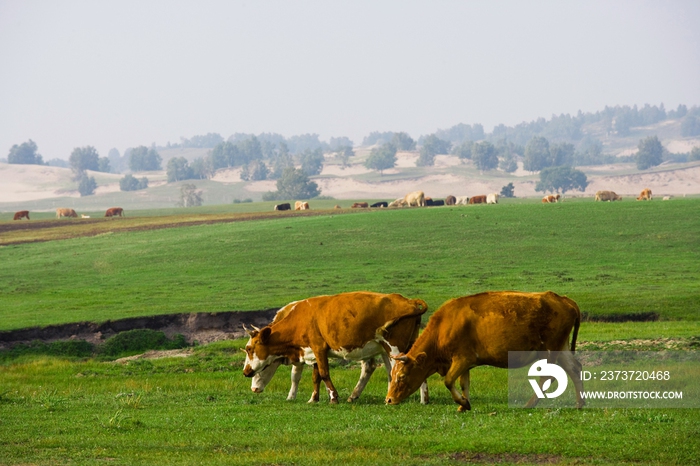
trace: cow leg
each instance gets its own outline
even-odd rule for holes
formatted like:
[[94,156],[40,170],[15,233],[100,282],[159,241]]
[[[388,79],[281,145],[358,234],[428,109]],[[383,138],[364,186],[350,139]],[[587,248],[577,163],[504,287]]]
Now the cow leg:
[[430,403],[429,402],[429,396],[427,380],[421,384],[420,388],[420,392],[421,404],[425,405]]
[[462,388],[462,393],[464,397],[468,402],[470,399],[470,371],[468,371],[463,374],[462,375],[459,380],[461,388]]
[[312,380],[313,382],[313,392],[311,397],[308,403],[317,403],[319,400],[319,394],[320,384],[321,378],[319,374],[318,364],[316,362],[313,366]]
[[318,368],[318,372],[320,379],[325,383],[330,399],[330,403],[334,404],[338,404],[338,393],[330,378],[327,350],[325,347],[319,350],[314,350],[317,362],[318,363],[314,366]]
[[453,360],[450,368],[446,374],[444,379],[444,383],[446,387],[450,392],[454,401],[459,405],[458,411],[461,412],[472,409],[471,408],[469,400],[465,397],[456,389],[455,384],[458,378],[462,377],[465,373],[469,371],[469,367],[466,361],[457,361]]
[[296,363],[292,365],[291,374],[291,385],[287,400],[295,400],[296,398],[299,383],[302,375],[304,363]]
[[583,390],[583,384],[580,376],[582,368],[581,364],[570,351],[563,351],[559,356],[558,361],[559,365],[563,368],[572,381],[573,381],[576,393],[576,407],[580,409],[584,406],[585,402],[581,394]]
[[376,363],[374,357],[366,360],[362,360],[361,363],[362,367],[361,371],[361,375],[359,380],[351,395],[346,401],[350,403],[357,399],[361,394],[369,380],[372,374],[376,368]]

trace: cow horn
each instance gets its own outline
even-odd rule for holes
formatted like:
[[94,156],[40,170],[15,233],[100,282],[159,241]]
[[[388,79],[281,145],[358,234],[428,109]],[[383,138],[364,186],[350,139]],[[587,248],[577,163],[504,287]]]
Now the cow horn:
[[250,336],[252,336],[252,331],[247,328],[245,324],[242,324],[242,326],[245,332]]
[[251,324],[252,327],[255,331],[260,332],[260,328],[256,327],[256,326]]
[[392,356],[393,359],[397,361],[406,362],[408,361],[408,356],[402,353],[401,354],[394,356]]

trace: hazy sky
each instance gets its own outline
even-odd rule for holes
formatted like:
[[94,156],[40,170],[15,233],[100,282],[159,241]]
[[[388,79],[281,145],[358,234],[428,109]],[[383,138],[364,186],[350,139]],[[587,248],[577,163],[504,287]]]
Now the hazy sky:
[[482,123],[487,133],[497,124],[513,125],[554,114],[599,111],[606,105],[665,104],[666,109],[700,104],[700,2],[696,1],[293,1],[0,0],[0,157],[6,157],[11,146],[33,138],[45,160],[68,157],[74,148],[92,144],[105,157],[110,149],[180,142],[180,138],[217,131],[225,138],[236,132],[296,134],[317,133],[324,141],[333,136],[349,136],[357,145],[370,131],[406,131],[415,138],[460,123]]

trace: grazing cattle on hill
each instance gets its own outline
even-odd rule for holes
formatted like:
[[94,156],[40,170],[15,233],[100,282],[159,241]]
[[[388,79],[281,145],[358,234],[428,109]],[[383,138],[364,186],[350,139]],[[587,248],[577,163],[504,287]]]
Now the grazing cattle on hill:
[[379,201],[381,202],[377,202],[371,205],[370,207],[375,208],[384,208],[388,207],[388,203],[383,201]]
[[78,216],[74,209],[68,208],[57,208],[56,211],[56,217],[60,219],[62,217],[70,217],[77,218]]
[[350,207],[353,208],[368,208],[369,206],[370,205],[366,202],[356,202]]
[[[281,364],[292,365],[291,374],[291,386],[286,400],[292,400],[296,399],[299,384],[305,363],[303,359],[294,363],[288,358],[281,358],[274,361],[264,369],[253,376],[251,390],[255,393],[262,393],[273,377],[277,369]],[[387,328],[384,338],[391,348],[396,348],[395,354],[408,350],[418,336],[421,320],[420,316],[402,318]],[[348,401],[353,401],[360,396],[376,367],[375,358],[373,356],[361,359],[361,376]],[[270,326],[285,317],[297,307],[292,303],[279,310]],[[383,360],[389,381],[391,376],[392,361],[384,350],[379,353]],[[428,402],[427,384],[422,384],[421,389],[421,399],[424,404]],[[341,358],[344,356],[329,352],[330,357]],[[260,329],[254,328],[259,333]]]
[[[331,403],[338,403],[338,393],[330,378],[328,358],[331,354],[346,359],[360,360],[373,358],[377,355],[396,353],[398,349],[388,338],[394,327],[399,325],[405,318],[418,325],[416,321],[427,311],[427,304],[421,299],[411,300],[397,294],[384,294],[368,292],[351,292],[330,296],[319,296],[291,303],[287,306],[292,308],[280,310],[287,314],[262,329],[249,332],[250,338],[245,348],[246,354],[244,376],[251,377],[263,371],[275,361],[286,358],[292,364],[302,361],[313,365],[313,376],[314,390],[310,402],[319,402],[320,381],[324,382],[329,393]],[[353,392],[349,399],[351,401],[360,394]]]
[[467,196],[458,196],[457,198],[456,196],[456,201],[455,205],[468,205],[469,201],[469,197]]
[[595,194],[595,201],[613,201],[622,200],[622,197],[617,195],[615,192],[611,191],[604,190],[602,191],[597,191]]
[[557,195],[547,195],[542,198],[542,203],[558,203],[560,198],[560,194],[555,194]]
[[407,204],[404,198],[399,198],[389,203],[388,207],[403,207],[407,206]]
[[291,210],[291,205],[288,203],[281,203],[283,204],[278,204],[274,206],[274,210],[277,211],[282,211]]
[[432,198],[430,197],[425,197],[424,200],[424,205],[427,206],[433,206],[434,204],[434,202]]
[[445,199],[445,205],[451,206],[456,205],[456,197],[452,195],[448,195]]
[[487,195],[486,203],[489,204],[497,204],[499,199],[500,195],[499,193],[492,193]]
[[105,217],[115,217],[117,216],[122,217],[123,215],[123,208],[117,207],[113,207],[106,210]]
[[301,201],[296,201],[295,204],[295,210],[301,210],[303,202]]
[[[483,293],[450,300],[445,303],[431,316],[425,329],[407,354],[394,357],[397,361],[392,370],[392,377],[386,404],[398,404],[414,392],[431,374],[438,373],[444,378],[444,383],[462,412],[471,409],[469,397],[470,370],[476,366],[487,365],[503,368],[509,367],[509,351],[527,352],[528,356],[516,361],[519,368],[544,358],[561,366],[573,381],[576,389],[577,407],[581,408],[584,403],[581,393],[583,386],[580,376],[581,365],[573,356],[581,318],[579,308],[575,302],[552,292],[532,293],[503,291]],[[534,407],[539,399],[533,394],[526,407]],[[454,385],[459,378],[462,394]],[[540,387],[545,381],[545,377],[540,377]],[[552,356],[549,351],[560,352]],[[570,344],[568,339],[573,330]]]
[[469,199],[468,203],[471,204],[485,204],[487,199],[487,195],[478,195],[470,198]]
[[25,219],[30,220],[29,215],[29,211],[23,210],[25,211],[19,211],[14,214],[13,220],[20,220],[23,218],[27,218]]
[[425,206],[425,196],[423,191],[416,191],[406,195],[404,198],[407,206]]
[[343,208],[339,205],[335,205],[334,208],[335,209],[341,209]]
[[652,193],[651,189],[647,188],[646,188],[641,191],[639,198],[638,196],[636,200],[652,200]]
[[303,202],[301,208],[301,210],[310,210],[310,207],[308,202]]
[[664,201],[670,200],[671,198],[671,196],[665,196],[661,199]]
[[445,205],[445,201],[443,200],[434,200],[431,198],[426,198],[425,201],[425,205],[428,206],[443,206]]

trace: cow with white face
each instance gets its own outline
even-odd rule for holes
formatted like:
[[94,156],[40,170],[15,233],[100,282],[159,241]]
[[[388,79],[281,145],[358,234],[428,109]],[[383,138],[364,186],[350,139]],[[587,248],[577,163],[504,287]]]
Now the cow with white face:
[[[388,375],[390,375],[391,361],[388,356],[408,350],[417,337],[421,316],[427,309],[427,304],[419,299],[411,300],[397,294],[384,294],[368,292],[352,292],[337,295],[315,297],[291,303],[280,310],[271,324],[263,328],[249,331],[250,339],[246,347],[245,376],[253,378],[252,390],[258,394],[263,390],[281,364],[292,364],[292,385],[287,399],[294,399],[304,364],[313,365],[314,392],[309,402],[319,402],[320,381],[324,381],[332,403],[338,403],[338,394],[330,379],[328,357],[362,361],[362,373],[357,385],[348,399],[349,403],[358,398],[376,367],[375,358],[378,354],[383,358]],[[427,384],[420,388],[422,401],[427,402]]]

